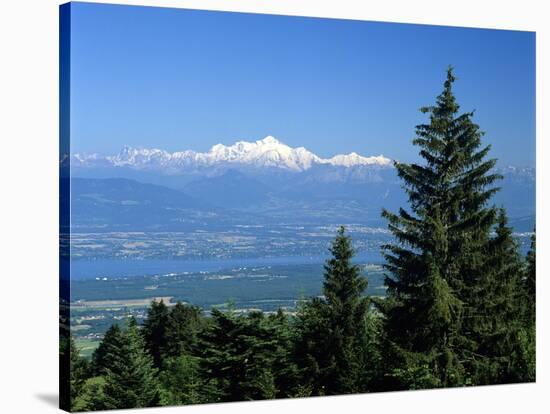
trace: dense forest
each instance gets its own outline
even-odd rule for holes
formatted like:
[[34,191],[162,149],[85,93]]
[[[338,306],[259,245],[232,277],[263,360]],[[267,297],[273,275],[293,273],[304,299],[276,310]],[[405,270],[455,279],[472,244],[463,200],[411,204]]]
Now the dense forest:
[[452,89],[455,78],[449,67],[443,90],[433,106],[421,108],[430,121],[417,126],[414,142],[423,161],[417,164],[395,163],[410,203],[397,212],[383,211],[394,241],[384,247],[386,296],[382,298],[364,296],[368,281],[353,262],[354,248],[343,227],[337,232],[324,268],[323,296],[301,301],[296,314],[222,311],[213,308],[208,317],[198,307],[178,302],[175,306],[153,301],[141,326],[132,318],[124,326],[112,325],[89,361],[80,357],[71,335],[62,335],[60,357],[62,379],[61,406],[76,411],[343,394],[525,382],[535,381],[535,237],[527,257],[522,257],[507,221],[506,211],[490,202],[498,187],[499,176],[493,172],[497,160],[489,158],[490,147],[482,144],[483,133],[473,121],[473,112],[460,113]]

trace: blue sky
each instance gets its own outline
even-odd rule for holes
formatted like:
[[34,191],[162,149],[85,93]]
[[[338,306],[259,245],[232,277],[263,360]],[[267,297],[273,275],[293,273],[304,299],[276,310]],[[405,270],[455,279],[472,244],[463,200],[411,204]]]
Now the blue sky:
[[417,161],[417,149],[411,145],[415,125],[427,119],[418,110],[421,106],[430,105],[441,90],[447,65],[454,65],[456,73],[455,92],[462,111],[476,110],[475,120],[486,133],[485,141],[493,146],[492,155],[505,164],[532,166],[535,161],[535,34],[528,32],[488,30],[265,15],[198,11],[160,8],[73,3],[71,29],[71,128],[73,152],[117,153],[124,145],[161,148],[171,151],[189,149],[204,151],[217,143],[230,144],[240,139],[252,141],[271,134],[291,146],[303,146],[324,157],[353,151],[366,155],[383,155],[404,161]]

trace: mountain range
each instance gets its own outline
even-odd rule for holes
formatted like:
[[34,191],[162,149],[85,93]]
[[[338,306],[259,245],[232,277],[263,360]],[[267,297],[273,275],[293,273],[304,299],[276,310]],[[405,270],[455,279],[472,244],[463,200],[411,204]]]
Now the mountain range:
[[72,167],[128,167],[136,169],[142,169],[159,170],[166,174],[176,174],[204,168],[225,166],[240,167],[251,166],[263,168],[276,168],[296,172],[306,171],[316,165],[326,165],[347,167],[358,166],[391,166],[391,160],[381,155],[377,156],[365,157],[353,152],[349,154],[342,154],[326,159],[320,157],[303,147],[293,148],[268,135],[264,139],[253,142],[239,141],[232,145],[215,144],[208,152],[198,152],[190,150],[173,152],[157,149],[153,149],[124,147],[120,153],[115,155],[85,154],[72,154]]

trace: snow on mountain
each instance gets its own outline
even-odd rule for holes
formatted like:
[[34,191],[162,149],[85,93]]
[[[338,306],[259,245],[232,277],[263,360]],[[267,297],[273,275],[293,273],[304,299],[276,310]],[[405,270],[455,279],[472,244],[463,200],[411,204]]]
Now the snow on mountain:
[[392,161],[382,155],[377,156],[365,157],[358,154],[354,152],[346,155],[337,155],[327,160],[323,160],[323,162],[338,166],[350,167],[358,165],[375,165],[386,166],[391,165]]
[[168,172],[174,172],[181,171],[187,168],[197,168],[231,164],[261,167],[273,167],[298,172],[307,170],[317,164],[327,164],[335,166],[350,167],[361,165],[370,166],[391,166],[391,160],[383,156],[364,157],[354,152],[346,155],[341,154],[325,160],[303,147],[293,148],[268,135],[264,139],[253,142],[239,141],[232,145],[215,144],[208,152],[201,153],[189,150],[171,153],[160,149],[140,149],[125,147],[119,154],[111,156],[103,156],[96,154],[73,154],[72,159],[73,166],[90,167],[104,165],[119,167],[129,167],[139,169],[162,169]]
[[298,171],[302,171],[310,168],[313,163],[321,161],[319,157],[302,147],[296,148],[292,148],[282,143],[273,137],[269,136],[265,138],[252,143],[250,142],[240,141],[230,146],[226,146],[222,144],[214,145],[209,152],[204,154],[206,159],[213,163],[226,162],[253,165],[261,167],[278,167]]

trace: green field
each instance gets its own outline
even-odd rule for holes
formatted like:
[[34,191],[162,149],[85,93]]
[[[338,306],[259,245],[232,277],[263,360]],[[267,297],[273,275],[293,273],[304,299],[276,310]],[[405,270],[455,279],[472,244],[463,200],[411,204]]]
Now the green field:
[[76,340],[76,344],[77,348],[79,351],[80,356],[87,358],[91,358],[91,356],[95,349],[99,346],[100,342],[100,341],[95,339],[77,338]]
[[[230,306],[239,313],[255,310],[273,312],[280,308],[287,312],[293,313],[301,299],[322,295],[323,264],[308,264],[306,265],[283,265],[228,269],[216,272],[201,272],[185,274],[173,274],[162,276],[145,276],[122,278],[76,280],[71,283],[71,329],[83,356],[89,356],[110,325],[114,323],[123,326],[128,317],[133,316],[141,323],[147,315],[147,309],[153,299],[163,299],[165,304],[169,305],[179,301],[199,306],[208,314],[212,307],[225,309]],[[369,279],[369,286],[365,293],[372,296],[384,296],[385,290],[383,283],[383,271],[380,265],[362,263],[360,272]]]

